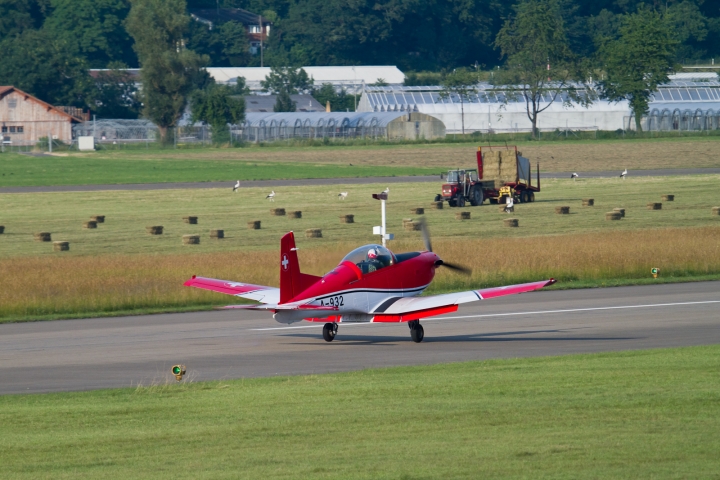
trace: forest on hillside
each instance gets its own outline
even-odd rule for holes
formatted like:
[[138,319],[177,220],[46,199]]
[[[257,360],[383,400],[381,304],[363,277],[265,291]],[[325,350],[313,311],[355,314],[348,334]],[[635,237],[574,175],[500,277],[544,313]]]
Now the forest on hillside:
[[[512,3],[499,0],[187,0],[187,10],[202,8],[242,8],[261,15],[273,23],[264,56],[266,66],[335,65],[396,65],[413,79],[422,79],[415,72],[447,72],[458,67],[487,71],[503,65],[504,59],[496,43],[497,35],[515,10]],[[137,49],[127,27],[127,18],[134,0],[0,0],[0,84],[17,86],[50,102],[69,105],[111,105],[101,97],[123,96],[124,87],[121,77],[113,83],[104,78],[105,91],[86,73],[88,68],[139,67]],[[707,0],[670,0],[643,2],[636,0],[559,0],[567,39],[572,50],[577,56],[588,59],[596,57],[603,44],[617,37],[624,18],[643,5],[662,14],[678,43],[674,60],[679,63],[708,62],[720,53],[720,2]],[[229,21],[212,29],[197,21],[189,21],[183,33],[183,46],[206,59],[207,66],[259,66],[259,56],[249,55],[247,34],[241,25]],[[109,115],[122,116],[122,112],[104,112]]]

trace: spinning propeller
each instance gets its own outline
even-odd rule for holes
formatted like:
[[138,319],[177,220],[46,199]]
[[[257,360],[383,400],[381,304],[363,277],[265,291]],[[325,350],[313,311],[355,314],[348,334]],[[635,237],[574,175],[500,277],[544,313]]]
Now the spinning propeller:
[[[435,262],[435,266],[443,266],[462,274],[466,275],[470,275],[472,272],[472,270],[465,267],[449,263],[439,259]],[[429,231],[425,220],[421,218],[421,229],[426,251],[433,252],[432,248]]]

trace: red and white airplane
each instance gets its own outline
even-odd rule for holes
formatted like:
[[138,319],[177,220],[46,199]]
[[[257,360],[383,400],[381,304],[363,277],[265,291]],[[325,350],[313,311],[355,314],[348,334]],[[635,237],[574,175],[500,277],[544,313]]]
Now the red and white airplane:
[[312,322],[326,322],[323,329],[323,339],[328,342],[332,341],[337,333],[339,323],[385,323],[408,322],[412,340],[417,343],[423,341],[424,331],[419,321],[423,318],[455,312],[459,304],[532,291],[554,284],[554,279],[522,284],[422,297],[418,296],[431,284],[437,267],[442,266],[466,273],[465,268],[443,262],[432,250],[427,229],[423,226],[426,251],[395,254],[381,245],[371,244],[357,248],[344,257],[336,268],[321,277],[305,274],[300,271],[293,232],[288,233],[281,238],[280,269],[280,288],[250,284],[193,276],[185,285],[253,300],[261,303],[253,305],[233,305],[226,308],[273,311],[275,321],[286,324],[304,320]]

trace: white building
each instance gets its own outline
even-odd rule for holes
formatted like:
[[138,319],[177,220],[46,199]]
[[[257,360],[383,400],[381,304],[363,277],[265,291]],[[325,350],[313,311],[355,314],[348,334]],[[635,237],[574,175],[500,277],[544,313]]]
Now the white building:
[[[358,106],[358,111],[364,112],[411,111],[426,113],[443,121],[449,133],[461,132],[464,111],[465,132],[481,131],[508,132],[531,131],[531,123],[527,115],[525,100],[521,97],[506,101],[502,93],[494,91],[490,84],[479,84],[477,93],[462,104],[457,96],[441,98],[439,86],[419,87],[390,86],[386,87],[366,87]],[[643,128],[650,130],[703,130],[720,128],[720,83],[715,73],[674,74],[669,83],[660,87],[651,100],[649,115],[643,119]],[[538,127],[543,131],[564,130],[604,130],[635,129],[635,124],[627,101],[611,102],[598,99],[586,108],[576,104],[571,107],[564,106],[560,95],[552,104],[549,94],[539,108],[546,108],[538,117]]]
[[[360,93],[364,85],[369,85],[379,82],[383,82],[389,85],[398,87],[402,85],[405,79],[404,74],[395,66],[311,66],[309,67],[302,67],[313,80],[315,86],[319,88],[322,84],[329,83],[338,88],[344,88],[350,93]],[[262,91],[261,83],[272,70],[268,67],[212,67],[207,69],[208,73],[214,78],[217,83],[228,84],[234,84],[238,77],[244,77],[247,85],[253,93]]]

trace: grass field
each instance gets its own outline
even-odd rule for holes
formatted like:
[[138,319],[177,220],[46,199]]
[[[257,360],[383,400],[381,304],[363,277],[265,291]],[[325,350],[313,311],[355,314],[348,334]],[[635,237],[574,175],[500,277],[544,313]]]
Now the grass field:
[[58,394],[0,397],[0,460],[4,478],[555,478],[714,478],[720,470],[720,381],[720,346],[540,358],[503,360],[368,370],[339,374],[161,385],[130,389]]
[[[418,175],[437,174],[450,168],[464,167],[469,168],[474,165],[478,143],[356,146],[213,148],[187,150],[157,149],[106,150],[93,153],[64,153],[53,156],[34,157],[7,153],[0,155],[0,186],[146,183],[250,180]],[[716,153],[720,137],[708,137],[645,139],[635,140],[519,143],[520,150],[534,163],[539,162],[543,171],[571,171],[636,170],[660,168],[687,168],[720,167],[720,158]]]
[[[333,268],[352,247],[379,240],[370,232],[379,219],[379,204],[369,194],[385,187],[378,185],[347,186],[350,194],[346,201],[337,200],[336,192],[307,187],[277,190],[279,199],[273,204],[264,199],[265,191],[252,188],[235,195],[228,190],[196,190],[27,194],[0,194],[0,209],[7,232],[0,236],[0,276],[10,280],[0,291],[0,322],[135,311],[153,311],[231,303],[236,299],[181,286],[193,274],[276,286],[279,237],[290,229],[296,231],[301,267],[307,273],[321,275]],[[428,207],[434,192],[431,184],[393,184],[388,205],[388,227],[398,238],[388,244],[396,253],[423,248],[420,232],[402,230],[402,218],[411,218],[410,208],[425,205],[436,251],[447,261],[467,265],[475,270],[471,277],[462,277],[441,269],[429,292],[474,288],[556,277],[560,287],[632,284],[650,281],[649,269],[661,268],[660,282],[720,278],[720,217],[711,215],[711,206],[720,203],[717,191],[719,176],[558,180],[546,181],[535,203],[518,205],[514,217],[520,220],[520,228],[505,228],[498,206],[485,205],[463,209],[472,213],[471,221],[455,221],[456,209],[433,210]],[[54,240],[71,241],[70,252],[53,252],[51,244],[31,241],[34,231],[51,231]],[[646,202],[660,200],[660,193],[675,193],[676,201],[665,203],[660,211],[646,210]],[[92,214],[106,214],[108,219],[95,230],[82,229],[82,222]],[[303,210],[303,219],[271,216],[272,207]],[[606,222],[603,214],[616,206],[627,208],[626,219]],[[181,235],[192,233],[202,234],[200,245],[182,245]],[[156,237],[145,234],[145,225],[164,225],[166,234]],[[323,239],[305,239],[305,228],[323,228]],[[224,228],[228,237],[220,240],[209,239],[209,228]],[[555,215],[554,206],[571,205],[571,215]],[[182,215],[199,215],[199,225],[184,224]],[[339,215],[353,213],[357,223],[340,224]],[[248,230],[246,221],[261,219],[262,230]],[[595,197],[596,207],[580,207],[582,197]]]

